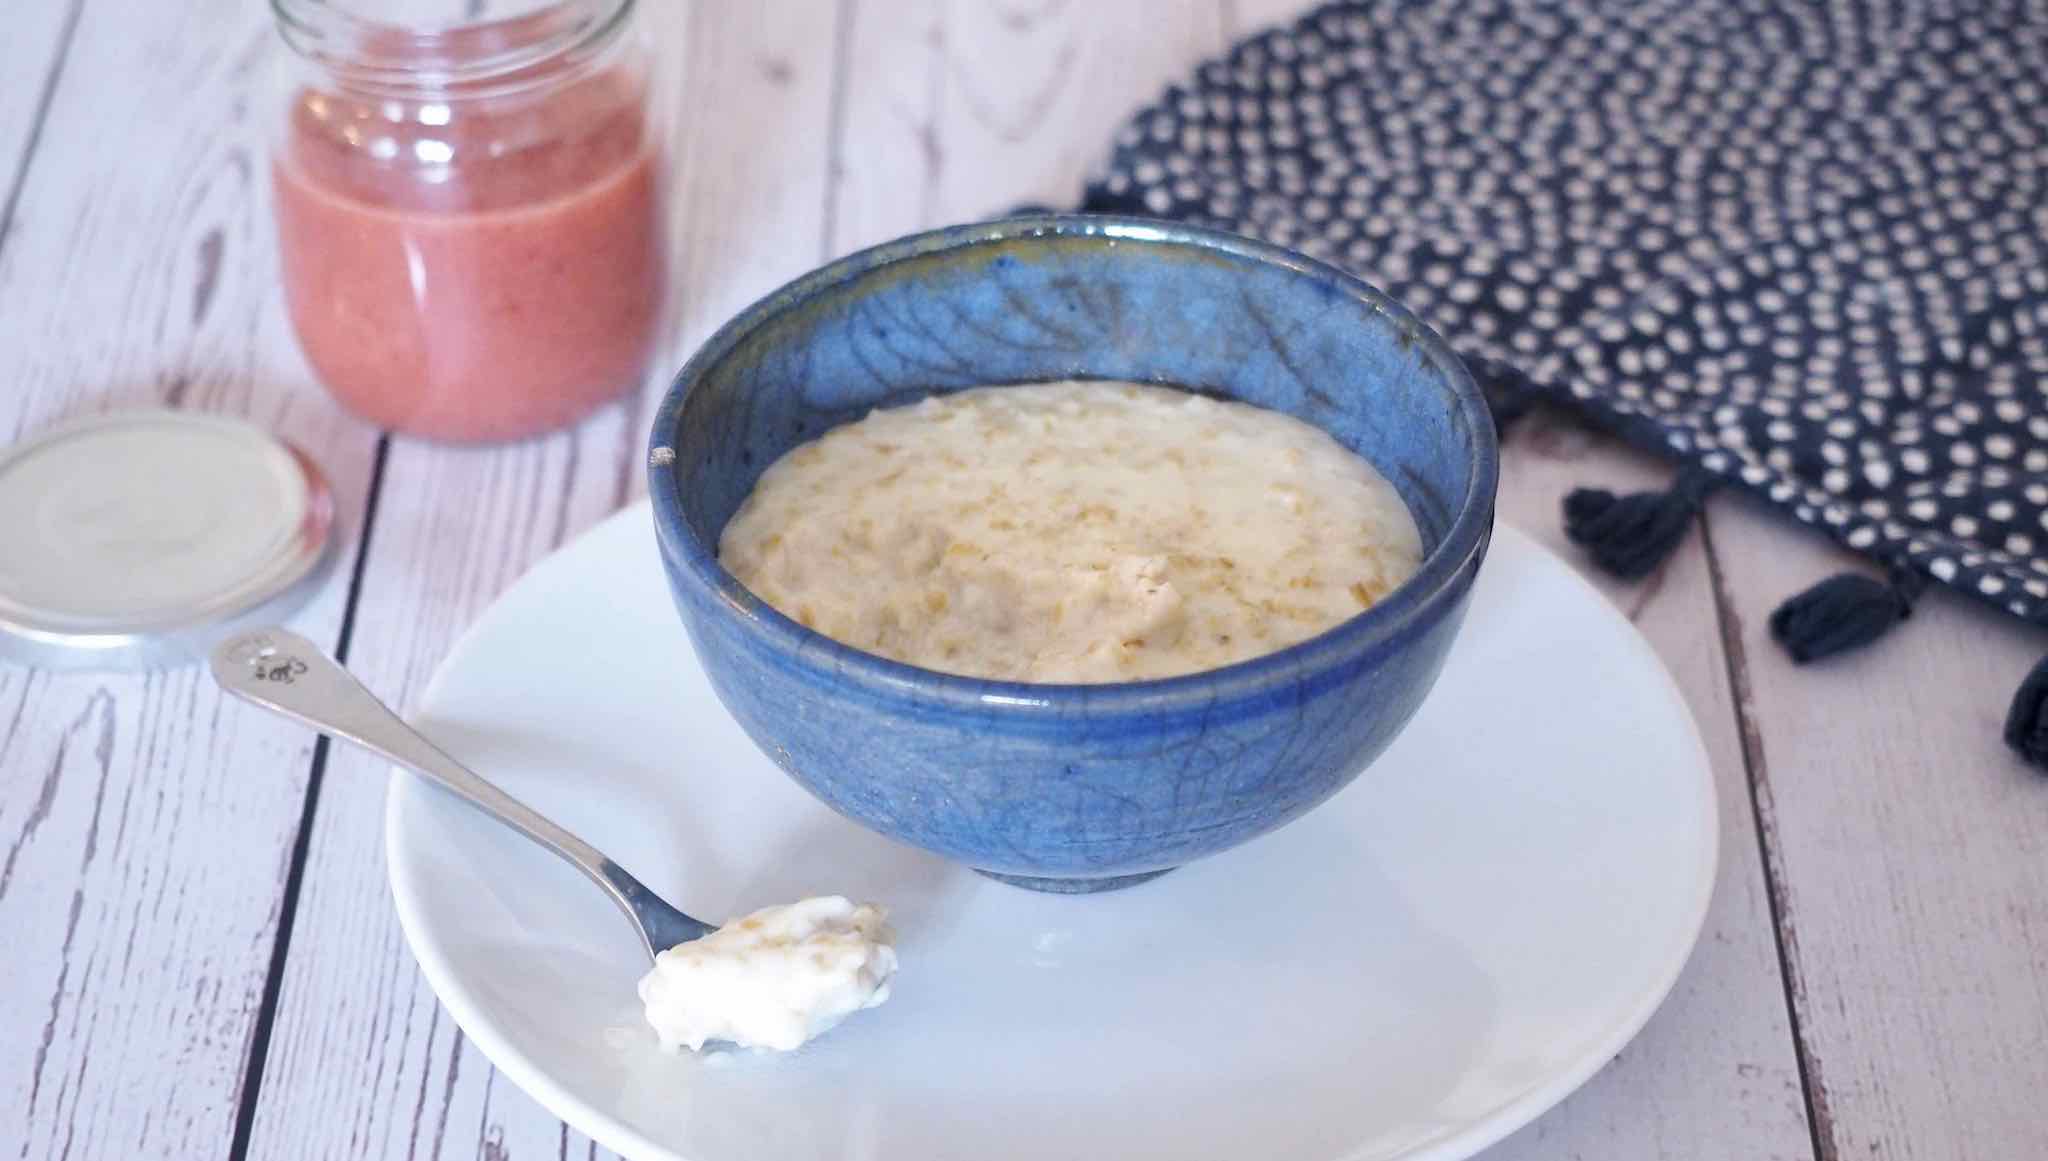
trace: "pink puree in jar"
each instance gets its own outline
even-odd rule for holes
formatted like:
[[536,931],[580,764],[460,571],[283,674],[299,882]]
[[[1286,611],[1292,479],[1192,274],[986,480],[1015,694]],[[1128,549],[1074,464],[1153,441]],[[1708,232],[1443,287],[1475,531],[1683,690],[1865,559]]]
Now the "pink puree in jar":
[[639,382],[650,356],[664,280],[656,156],[639,82],[613,71],[597,74],[510,110],[466,109],[392,120],[377,101],[303,90],[294,98],[273,170],[286,295],[300,343],[318,375],[345,405],[381,426],[446,440],[511,440],[570,423]]

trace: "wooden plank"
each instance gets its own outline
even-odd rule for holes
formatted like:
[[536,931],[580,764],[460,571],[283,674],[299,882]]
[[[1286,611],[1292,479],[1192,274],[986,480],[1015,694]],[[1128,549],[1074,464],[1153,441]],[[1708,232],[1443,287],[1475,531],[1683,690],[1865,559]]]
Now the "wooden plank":
[[1672,469],[1556,417],[1538,412],[1511,431],[1505,448],[1500,517],[1534,535],[1604,590],[1647,637],[1682,688],[1702,731],[1716,775],[1722,846],[1715,893],[1699,944],[1671,996],[1635,1041],[1577,1094],[1485,1155],[1491,1160],[1566,1158],[1624,1161],[1647,1157],[1812,1158],[1813,1151],[1771,922],[1770,905],[1717,613],[1712,570],[1704,537],[1695,530],[1662,569],[1640,584],[1619,583],[1590,568],[1561,532],[1560,498],[1573,487],[1591,484],[1624,492],[1664,486]]
[[1856,562],[1820,539],[1732,497],[1713,501],[1707,527],[1717,553],[1737,692],[1755,725],[1746,754],[1778,883],[1781,924],[1824,1157],[1946,1159],[2048,1156],[2048,1123],[2037,1096],[2048,1083],[2048,824],[2048,787],[2000,743],[2001,716],[2022,676],[2048,648],[2048,635],[1943,591],[1929,594],[1893,635],[1858,653],[1800,668],[1768,638],[1768,615],[1784,597]]
[[83,0],[67,0],[63,3],[36,4],[9,14],[8,38],[0,44],[0,245],[4,245],[13,208],[33,158],[36,139],[63,69]]
[[1223,13],[1227,34],[1235,41],[1253,35],[1270,27],[1290,23],[1306,12],[1320,6],[1321,0],[1219,0]]
[[[708,3],[645,7],[665,56],[682,67],[668,79],[677,180],[671,225],[679,308],[672,340],[637,401],[614,406],[571,432],[497,449],[463,449],[395,440],[364,574],[350,667],[392,704],[408,705],[469,620],[536,560],[640,491],[646,415],[683,354],[748,301],[821,260],[837,8],[827,0],[759,6]],[[456,1029],[412,964],[388,902],[382,845],[385,766],[361,755],[337,751],[324,778],[266,1073],[255,1112],[249,1157],[278,1159],[592,1157],[603,1153],[508,1084]]]
[[1110,5],[1045,5],[1030,8],[923,0],[904,4],[861,3],[854,7],[850,25],[838,184],[832,207],[834,249],[844,252],[923,228],[997,215],[1023,202],[1065,207],[1078,204],[1087,175],[1107,158],[1113,130],[1133,111],[1222,44],[1222,21],[1216,7],[1179,0],[1148,0]]
[[[234,1132],[236,1104],[264,990],[313,747],[304,732],[227,708],[198,667],[147,675],[50,674],[0,665],[0,1079],[0,1135],[24,1157],[168,1156],[217,1152]],[[179,5],[89,5],[82,11],[38,133],[25,133],[10,41],[9,82],[0,87],[0,134],[37,143],[0,245],[0,351],[7,352],[7,387],[0,391],[0,439],[22,439],[65,417],[123,405],[167,404],[247,416],[290,437],[327,467],[344,521],[340,566],[295,623],[302,632],[331,643],[338,628],[377,433],[343,416],[312,383],[288,339],[277,301],[259,139],[233,108],[261,108],[267,77],[256,65],[270,28],[266,11],[234,0],[193,0]],[[70,8],[51,4],[20,14],[32,36],[48,39]]]

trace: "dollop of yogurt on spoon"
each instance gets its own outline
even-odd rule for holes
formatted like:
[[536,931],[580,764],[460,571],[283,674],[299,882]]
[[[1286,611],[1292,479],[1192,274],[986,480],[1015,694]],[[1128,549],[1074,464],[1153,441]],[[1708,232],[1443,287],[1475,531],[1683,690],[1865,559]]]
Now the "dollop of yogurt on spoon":
[[665,1049],[698,1051],[709,1041],[726,1041],[742,1047],[789,1051],[832,1028],[852,1013],[885,1003],[898,962],[885,911],[874,904],[856,904],[841,896],[822,896],[758,910],[724,925],[712,933],[662,951],[638,986],[647,1019]]

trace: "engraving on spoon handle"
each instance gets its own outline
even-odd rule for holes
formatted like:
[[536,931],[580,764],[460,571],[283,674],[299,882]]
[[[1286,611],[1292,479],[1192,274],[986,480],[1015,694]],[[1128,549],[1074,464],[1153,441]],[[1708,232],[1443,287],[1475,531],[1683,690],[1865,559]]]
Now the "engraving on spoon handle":
[[460,764],[406,724],[337,663],[304,638],[278,627],[239,633],[218,645],[210,661],[215,678],[227,692],[366,750],[417,773],[533,839],[582,870],[626,912],[652,954],[682,940],[673,933],[688,930],[687,939],[710,928],[675,911],[601,852]]

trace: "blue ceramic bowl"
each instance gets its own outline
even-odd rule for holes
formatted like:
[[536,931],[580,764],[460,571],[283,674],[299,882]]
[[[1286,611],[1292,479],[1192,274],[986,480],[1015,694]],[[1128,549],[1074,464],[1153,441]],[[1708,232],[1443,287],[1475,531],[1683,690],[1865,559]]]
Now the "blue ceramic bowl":
[[[842,259],[771,293],[721,329],[682,369],[652,424],[649,482],[661,555],[683,621],[720,699],[752,738],[798,783],[844,815],[883,834],[1027,887],[1076,892],[1125,885],[1272,830],[1323,801],[1358,775],[1404,727],[1436,679],[1491,537],[1498,466],[1497,436],[1481,393],[1439,336],[1377,290],[1329,266],[1235,235],[1144,220],[1060,214],[925,232]],[[863,653],[814,633],[762,603],[717,563],[718,535],[768,464],[797,445],[875,409],[981,384],[1099,377],[1171,384],[1288,413],[1319,427],[1373,463],[1395,484],[1419,523],[1427,553],[1418,574],[1368,611],[1300,645],[1225,668],[1165,680],[1109,685],[1020,684],[942,674]]]

